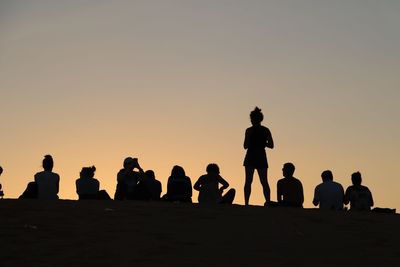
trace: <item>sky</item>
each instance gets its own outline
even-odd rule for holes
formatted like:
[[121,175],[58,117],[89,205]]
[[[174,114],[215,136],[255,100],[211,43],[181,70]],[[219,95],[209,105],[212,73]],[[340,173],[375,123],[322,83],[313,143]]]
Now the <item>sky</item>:
[[[351,184],[350,175],[359,170],[363,176],[363,184],[370,187],[377,207],[400,208],[398,164],[400,145],[400,52],[400,0],[355,0],[341,1],[319,0],[249,0],[204,0],[200,1],[182,0],[105,1],[101,0],[0,0],[0,164],[5,171],[0,178],[6,198],[17,198],[40,169],[44,154],[52,154],[55,161],[54,171],[60,174],[60,199],[76,199],[75,182],[82,167],[95,165],[101,188],[114,195],[117,175],[126,156],[138,157],[142,168],[154,170],[166,193],[167,179],[174,164],[182,166],[193,183],[203,174],[208,163],[218,163],[223,177],[238,191],[234,203],[243,204],[244,169],[242,165],[245,152],[243,145],[245,129],[250,126],[249,113],[256,106],[261,107],[265,118],[262,124],[269,128],[275,141],[275,149],[267,151],[270,168],[268,177],[272,200],[276,200],[276,183],[282,176],[282,165],[289,161],[296,165],[295,176],[302,181],[305,195],[304,207],[311,207],[314,187],[321,182],[320,172],[331,169],[335,180],[346,188]],[[260,182],[255,175],[250,204],[260,205],[264,203]],[[197,203],[197,193],[192,199]]]

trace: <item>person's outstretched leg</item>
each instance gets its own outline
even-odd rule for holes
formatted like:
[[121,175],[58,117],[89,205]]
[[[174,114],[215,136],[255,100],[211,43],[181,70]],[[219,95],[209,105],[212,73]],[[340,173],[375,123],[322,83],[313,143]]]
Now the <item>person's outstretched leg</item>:
[[260,180],[261,183],[263,188],[263,193],[265,198],[266,204],[270,202],[270,188],[268,182],[268,168],[259,168],[257,170]]
[[235,189],[231,188],[231,190],[230,188],[226,194],[222,196],[221,204],[232,204],[235,197],[236,192]]
[[249,204],[249,200],[251,192],[251,186],[253,179],[254,172],[254,168],[246,166],[245,167],[245,172],[246,176],[245,179],[244,193],[245,201],[245,205],[247,205]]

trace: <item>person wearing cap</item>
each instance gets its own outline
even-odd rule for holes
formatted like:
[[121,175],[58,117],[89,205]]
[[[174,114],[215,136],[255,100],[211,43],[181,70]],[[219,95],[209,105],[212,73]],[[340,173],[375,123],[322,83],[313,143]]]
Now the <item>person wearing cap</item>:
[[[144,178],[144,172],[139,163],[137,158],[127,157],[123,163],[123,169],[120,170],[117,175],[117,186],[114,198],[116,200],[134,199],[135,190],[138,185]],[[136,168],[139,171],[135,171]]]

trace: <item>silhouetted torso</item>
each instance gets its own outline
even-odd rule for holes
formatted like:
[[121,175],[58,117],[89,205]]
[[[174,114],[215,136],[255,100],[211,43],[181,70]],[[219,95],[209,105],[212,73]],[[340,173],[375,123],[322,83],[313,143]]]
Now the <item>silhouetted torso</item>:
[[347,188],[345,195],[345,203],[351,202],[350,203],[350,209],[353,210],[370,210],[373,205],[373,200],[372,195],[368,187],[360,185],[352,185]]
[[100,185],[98,180],[94,178],[80,178],[76,180],[76,186],[77,194],[79,195],[79,199],[96,199],[98,198],[99,188]]
[[128,171],[124,169],[122,169],[118,172],[117,177],[117,190],[115,195],[115,199],[119,200],[128,199],[134,199],[134,195],[137,184],[138,185],[140,178],[141,178],[140,173],[133,171]]
[[247,151],[244,162],[243,166],[249,166],[257,168],[268,167],[268,164],[265,149],[267,143],[270,138],[271,134],[268,128],[261,125],[256,125],[246,129],[244,146],[247,147]]
[[342,210],[343,208],[344,192],[343,188],[339,183],[332,181],[325,181],[317,186],[315,189],[314,198],[314,200],[318,201],[320,209],[335,210]]
[[59,182],[60,178],[59,175],[53,172],[49,171],[41,171],[43,172],[36,173],[34,178],[37,185],[38,200],[39,199],[44,199],[51,200],[58,199]]
[[219,203],[221,200],[221,193],[219,189],[219,184],[226,184],[226,187],[230,185],[220,176],[221,175],[209,173],[211,174],[206,174],[201,176],[198,180],[195,185],[195,189],[197,185],[199,188],[199,195],[198,199],[199,203]]
[[161,182],[155,179],[153,179],[149,178],[146,183],[151,195],[151,199],[154,200],[159,200],[162,191],[162,187]]
[[167,200],[173,201],[192,202],[191,198],[192,196],[192,186],[190,178],[186,176],[170,176],[168,180],[167,191]]
[[[277,184],[278,198],[278,202],[282,203],[285,206],[302,207],[303,205],[304,200],[303,189],[301,181],[294,177],[290,177],[292,178],[283,178],[279,180]],[[280,199],[280,196],[282,196],[282,199]]]

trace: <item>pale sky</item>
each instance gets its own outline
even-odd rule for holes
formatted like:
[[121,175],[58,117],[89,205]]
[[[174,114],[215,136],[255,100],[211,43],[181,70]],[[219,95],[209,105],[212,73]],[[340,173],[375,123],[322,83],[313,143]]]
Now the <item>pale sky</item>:
[[[17,198],[37,171],[41,171],[41,160],[45,154],[52,154],[55,161],[54,171],[61,175],[60,198],[76,199],[75,182],[82,167],[95,165],[102,188],[114,195],[117,174],[126,156],[138,157],[144,169],[153,169],[166,192],[166,182],[173,165],[181,165],[194,183],[211,161],[219,164],[222,176],[238,191],[235,203],[243,204],[244,169],[242,165],[245,152],[243,148],[244,130],[250,126],[249,113],[256,105],[262,108],[265,116],[264,125],[271,129],[276,148],[267,152],[270,164],[269,177],[272,199],[276,201],[276,181],[282,177],[282,163],[293,162],[296,166],[295,176],[302,181],[305,193],[305,207],[311,207],[314,187],[321,182],[320,173],[331,168],[336,180],[346,188],[351,184],[350,173],[361,171],[364,184],[372,191],[377,206],[400,208],[398,162],[400,127],[398,121],[400,110],[400,1],[394,0],[306,0],[246,1],[224,0],[172,1],[30,0],[0,0],[0,165],[5,169],[0,179],[7,198]],[[259,181],[255,176],[250,203],[260,205],[264,202]]]

